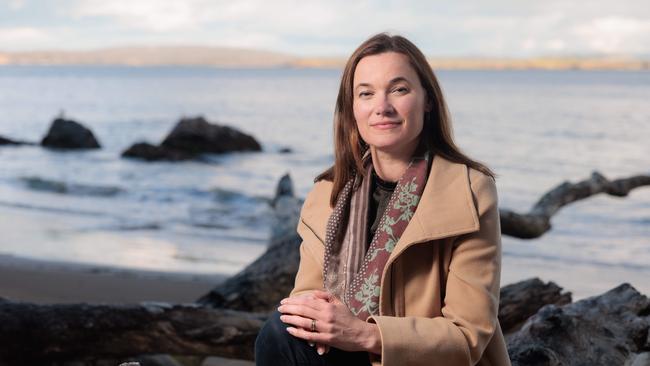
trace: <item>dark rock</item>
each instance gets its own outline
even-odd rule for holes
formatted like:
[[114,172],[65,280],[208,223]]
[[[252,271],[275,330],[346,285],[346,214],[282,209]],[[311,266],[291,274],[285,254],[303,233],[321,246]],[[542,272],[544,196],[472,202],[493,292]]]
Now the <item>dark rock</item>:
[[141,142],[133,145],[122,153],[122,157],[135,158],[143,159],[147,161],[167,160],[172,161],[177,161],[191,159],[195,156],[194,155],[186,152],[175,149],[170,149],[160,146],[153,145],[145,142]]
[[278,152],[284,154],[291,153],[294,151],[289,147],[283,147],[281,148],[280,148]]
[[30,142],[20,141],[14,140],[0,136],[0,145],[34,145],[34,143]]
[[287,173],[281,177],[276,188],[276,193],[273,201],[277,201],[281,196],[285,196],[294,197],[294,190],[292,181],[290,175]]
[[203,153],[222,153],[238,151],[260,151],[262,146],[251,136],[238,131],[228,126],[221,126],[209,123],[202,117],[196,118],[183,118],[174,128],[159,146],[146,143],[137,143],[122,153],[122,157],[139,158],[148,161],[164,160],[175,161],[192,159]]
[[504,333],[510,333],[518,330],[523,323],[545,305],[550,304],[562,305],[571,303],[571,293],[562,293],[562,288],[552,282],[544,283],[538,278],[534,278],[523,281],[502,287],[500,293],[499,322]]
[[161,144],[163,147],[180,150],[191,154],[214,153],[223,153],[237,151],[261,151],[261,146],[253,137],[228,126],[222,126],[209,123],[202,117],[194,118],[183,118],[174,128]]
[[271,238],[270,245],[272,246],[278,243],[282,243],[284,238],[293,238],[296,234],[296,229],[300,215],[303,200],[299,199],[294,196],[294,190],[292,181],[289,174],[285,174],[279,181],[276,190],[275,196],[271,202],[271,206],[274,208],[271,227]]
[[2,136],[0,136],[0,145],[18,145],[22,144],[20,142],[9,139]]
[[637,360],[639,355],[650,351],[650,317],[648,313],[650,309],[650,300],[628,284],[623,284],[601,295],[562,306],[548,305],[543,307],[522,326],[521,330],[509,337],[508,348],[513,366],[527,365],[625,365]]
[[87,128],[76,121],[57,118],[53,122],[48,132],[41,142],[42,146],[55,148],[78,149],[85,149],[100,148],[99,144],[92,132]]

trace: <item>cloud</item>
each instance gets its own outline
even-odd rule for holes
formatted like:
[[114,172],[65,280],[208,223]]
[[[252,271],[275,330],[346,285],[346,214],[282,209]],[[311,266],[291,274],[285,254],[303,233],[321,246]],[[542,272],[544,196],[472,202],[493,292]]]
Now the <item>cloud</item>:
[[[300,2],[288,0],[267,1],[261,0],[236,1],[226,0],[170,0],[166,1],[150,0],[77,0],[70,12],[74,18],[101,17],[115,21],[124,26],[157,32],[180,31],[196,29],[209,24],[219,24],[236,26],[243,30],[256,29],[278,33],[301,30],[311,32],[325,30],[339,19],[346,19],[346,11],[353,7],[340,0],[325,2]],[[336,32],[336,27],[328,30]]]
[[13,16],[0,17],[0,24],[23,26],[48,32],[45,27],[56,25],[67,30],[52,34],[58,46],[65,48],[90,47],[94,48],[128,44],[197,44],[268,49],[303,55],[346,55],[370,35],[383,30],[406,35],[431,56],[503,56],[508,57],[592,53],[648,53],[650,12],[645,0],[590,0],[531,2],[496,0],[489,2],[466,0],[451,2],[416,0],[360,0],[353,2],[342,0],[318,0],[308,1],[286,0],[109,0],[59,0],[56,7],[45,8],[27,0],[7,0],[24,7]]
[[25,0],[9,0],[7,3],[8,8],[15,11],[16,10],[18,10],[24,7],[25,5]]
[[51,38],[46,31],[40,29],[29,27],[4,27],[0,29],[0,44],[2,44],[3,48],[10,48],[27,43],[35,43],[42,44],[52,39]]
[[[88,18],[99,18],[116,28],[136,31],[141,35],[145,34],[156,35],[175,42],[182,38],[193,43],[204,43],[244,47],[275,48],[287,52],[301,52],[303,46],[307,47],[309,52],[316,53],[320,50],[329,51],[347,51],[349,47],[344,40],[353,39],[355,43],[375,32],[387,29],[387,25],[395,24],[395,7],[378,7],[371,1],[363,1],[351,4],[343,0],[297,2],[293,0],[278,0],[274,1],[256,0],[241,1],[219,0],[170,0],[166,1],[146,0],[77,0],[69,12],[70,16],[80,22]],[[398,21],[405,25],[416,24],[403,9]]]
[[592,51],[606,53],[624,53],[628,52],[641,53],[650,53],[650,19],[639,19],[628,17],[618,17],[612,16],[593,19],[588,22],[576,26],[571,30],[580,39],[584,41]]
[[123,26],[157,32],[171,31],[181,29],[191,28],[194,24],[195,10],[191,1],[167,1],[145,0],[133,1],[135,0],[113,0],[109,1],[99,0],[85,0],[78,2],[71,12],[72,18],[97,17],[105,17],[116,21]]

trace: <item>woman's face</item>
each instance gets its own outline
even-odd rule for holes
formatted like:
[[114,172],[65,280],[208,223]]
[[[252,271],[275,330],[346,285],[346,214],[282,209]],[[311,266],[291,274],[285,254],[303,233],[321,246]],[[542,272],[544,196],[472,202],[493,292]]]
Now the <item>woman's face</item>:
[[353,111],[359,132],[364,141],[373,148],[392,154],[412,154],[418,143],[419,135],[422,130],[426,101],[426,93],[421,84],[417,73],[411,66],[406,55],[394,52],[387,52],[362,58],[357,65],[353,79]]

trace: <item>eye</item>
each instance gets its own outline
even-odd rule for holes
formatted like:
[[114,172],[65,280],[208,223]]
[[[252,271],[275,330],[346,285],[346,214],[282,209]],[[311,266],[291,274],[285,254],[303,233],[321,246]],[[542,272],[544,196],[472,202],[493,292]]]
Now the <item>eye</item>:
[[360,98],[364,98],[368,97],[372,95],[372,92],[368,91],[362,91],[358,93],[358,97]]
[[392,92],[400,94],[404,94],[408,92],[410,90],[406,87],[404,86],[400,86],[393,89]]

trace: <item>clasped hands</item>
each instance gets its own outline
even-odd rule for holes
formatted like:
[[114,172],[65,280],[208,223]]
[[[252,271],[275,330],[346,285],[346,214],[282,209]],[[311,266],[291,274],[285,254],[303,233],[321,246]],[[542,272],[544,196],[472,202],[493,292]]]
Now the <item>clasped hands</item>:
[[[280,320],[291,326],[286,329],[292,335],[316,345],[318,353],[322,355],[328,351],[330,346],[349,352],[362,351],[372,352],[377,354],[381,354],[381,340],[379,330],[376,324],[366,322],[353,315],[345,304],[333,295],[325,291],[315,290],[310,293],[283,299],[280,303],[278,310],[282,314]],[[315,321],[315,331],[312,333],[312,320]]]

